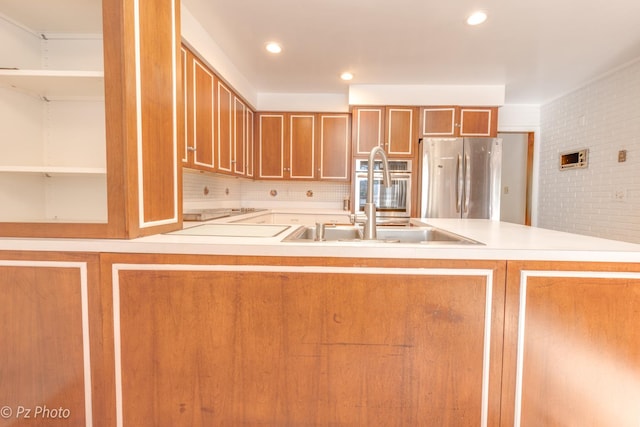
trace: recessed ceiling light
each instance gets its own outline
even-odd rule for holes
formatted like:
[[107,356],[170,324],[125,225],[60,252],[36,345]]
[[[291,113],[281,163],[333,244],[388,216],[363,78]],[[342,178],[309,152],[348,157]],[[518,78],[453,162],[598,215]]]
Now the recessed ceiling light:
[[467,18],[467,24],[473,26],[478,25],[486,21],[487,17],[486,13],[482,11],[477,11],[473,13]]
[[343,80],[348,81],[353,79],[353,74],[349,72],[345,72],[341,74],[340,78]]
[[278,43],[274,42],[270,42],[265,45],[266,50],[272,53],[280,53],[282,50],[281,46]]

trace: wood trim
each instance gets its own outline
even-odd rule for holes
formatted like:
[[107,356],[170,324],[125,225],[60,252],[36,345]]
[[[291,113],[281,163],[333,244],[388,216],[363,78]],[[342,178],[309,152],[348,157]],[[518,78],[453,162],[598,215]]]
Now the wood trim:
[[532,218],[532,202],[533,180],[534,147],[534,143],[535,139],[534,132],[528,132],[527,158],[526,177],[526,195],[525,218],[525,225],[531,226]]

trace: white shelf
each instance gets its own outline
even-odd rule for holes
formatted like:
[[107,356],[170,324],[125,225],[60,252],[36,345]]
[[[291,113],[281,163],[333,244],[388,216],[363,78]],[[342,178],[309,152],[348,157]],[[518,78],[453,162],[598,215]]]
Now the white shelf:
[[106,175],[106,168],[78,167],[56,166],[0,166],[0,173],[39,173],[51,175]]
[[0,72],[0,87],[11,87],[37,96],[41,98],[51,99],[60,98],[104,98],[104,73],[100,71],[49,70],[14,70],[2,69]]

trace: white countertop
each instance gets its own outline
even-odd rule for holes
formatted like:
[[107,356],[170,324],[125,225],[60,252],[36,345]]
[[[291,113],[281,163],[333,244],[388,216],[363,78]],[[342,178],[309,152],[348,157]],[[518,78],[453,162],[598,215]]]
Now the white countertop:
[[[496,260],[530,260],[632,262],[640,262],[640,245],[488,220],[429,219],[412,221],[423,222],[483,243],[483,245],[471,245],[457,244],[435,245],[368,242],[281,242],[284,238],[301,226],[295,225],[274,237],[204,236],[181,234],[161,234],[129,240],[97,239],[48,239],[0,238],[0,250],[37,251],[107,252],[224,255],[315,257],[353,257],[376,258]],[[185,227],[201,224],[189,222]],[[248,214],[234,219],[245,218],[252,214]]]

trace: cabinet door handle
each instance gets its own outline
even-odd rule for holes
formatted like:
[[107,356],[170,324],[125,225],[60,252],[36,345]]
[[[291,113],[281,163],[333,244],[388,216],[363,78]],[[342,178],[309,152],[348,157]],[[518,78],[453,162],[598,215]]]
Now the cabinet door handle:
[[187,151],[194,152],[196,151],[196,148],[194,147],[189,147],[191,146],[187,147]]

